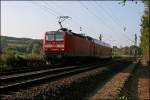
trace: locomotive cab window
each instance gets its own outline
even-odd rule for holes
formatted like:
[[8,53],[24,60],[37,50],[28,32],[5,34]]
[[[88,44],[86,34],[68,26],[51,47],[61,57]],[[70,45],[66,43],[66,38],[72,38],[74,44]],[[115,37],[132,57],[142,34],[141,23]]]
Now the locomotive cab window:
[[62,33],[56,33],[55,36],[55,40],[58,41],[63,41],[64,39],[64,34]]
[[55,34],[46,34],[46,40],[49,41],[54,41],[55,40],[54,35]]
[[64,39],[64,34],[62,33],[53,33],[55,34],[51,33],[47,33],[46,36],[46,40],[49,41],[63,41]]

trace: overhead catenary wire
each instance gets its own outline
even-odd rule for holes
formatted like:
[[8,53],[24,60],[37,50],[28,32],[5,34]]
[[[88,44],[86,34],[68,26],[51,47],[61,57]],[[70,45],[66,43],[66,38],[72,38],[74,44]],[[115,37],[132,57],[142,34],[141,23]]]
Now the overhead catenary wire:
[[[79,3],[91,14],[95,17],[101,22],[102,22],[105,27],[111,31],[114,31],[114,29],[112,29],[107,25],[105,21],[104,21],[98,16],[93,12],[89,10],[89,9],[86,5],[81,2]],[[109,35],[110,35],[110,34],[109,33]]]
[[[105,27],[111,31],[113,31],[113,29],[109,29],[111,28],[104,22],[106,21],[104,21],[98,16],[93,12],[89,10],[89,9],[86,5],[81,2],[79,2],[82,6],[83,7],[91,14],[95,17],[101,22],[103,22],[103,24]],[[110,28],[108,28],[108,27],[109,27]]]
[[113,31],[108,28],[109,26],[104,22],[106,21],[104,21],[98,16],[93,12],[89,10],[89,8],[83,3],[79,1],[79,2],[81,5],[83,7],[92,15],[96,18],[101,22],[103,23],[105,27],[111,31]]
[[[57,12],[51,9],[52,11],[60,15],[64,15],[64,14],[57,11]],[[78,21],[74,19],[72,20],[74,23],[79,24]],[[93,31],[93,32],[90,33],[94,34],[94,35],[97,34],[99,36],[100,34],[97,33],[98,33]],[[45,2],[46,5],[45,6],[50,6],[49,3],[46,2],[46,1],[42,1]],[[84,26],[84,27],[89,28],[90,28],[84,25],[81,25]],[[107,40],[112,40],[112,39],[107,39]],[[113,41],[115,41],[114,39]],[[59,7],[60,8],[60,7]],[[90,27],[91,28],[91,27]],[[93,29],[92,29],[93,30]]]
[[[33,4],[38,7],[41,8],[44,11],[46,12],[48,11],[48,14],[55,16],[55,17],[58,17],[57,14],[52,11],[50,11],[47,8],[46,9],[44,9],[46,7],[42,5],[39,5],[38,3],[35,2],[31,2]],[[43,8],[44,7],[44,8]]]
[[[104,8],[101,4],[96,1],[95,0],[95,4],[101,9],[103,9],[104,13],[106,13],[112,20],[116,25],[119,25],[117,26],[122,28],[121,29],[125,30],[124,31],[124,33],[126,28],[125,25],[122,25],[120,22],[118,18],[117,19],[116,21],[115,18]],[[125,35],[127,34],[124,34],[125,37],[129,39],[129,40],[133,42],[133,40],[132,40],[127,36]],[[120,27],[122,26],[124,27]]]
[[[62,16],[64,16],[64,14],[55,10],[51,9],[52,11]],[[45,1],[42,2],[48,7],[46,8],[50,9],[49,6],[50,6],[49,3],[48,3]]]
[[[110,13],[108,13],[108,12],[103,6],[97,3],[95,3],[100,9],[104,9],[101,11],[105,11],[103,12],[107,14],[105,15],[108,15],[116,25],[120,26],[119,27],[123,25],[116,23],[119,21],[115,21],[113,17],[113,15],[112,17]],[[122,34],[130,41],[133,42],[133,40],[131,40],[126,34]],[[123,27],[123,28],[127,29],[124,27]],[[95,2],[96,2],[96,1],[95,0]],[[121,27],[121,29],[122,29],[122,28]]]
[[[107,16],[108,15],[116,25],[119,25],[117,26],[124,28],[124,27],[122,23],[121,25],[120,22],[116,21],[112,15],[99,3],[96,1],[95,2],[95,3],[98,7],[104,11],[104,14],[105,12]],[[122,27],[122,26],[123,26],[123,27]]]
[[[116,25],[119,25],[119,27],[122,26],[116,23],[117,22],[113,19],[112,18],[112,16],[110,14],[108,15],[109,14],[105,12],[107,10],[104,11],[107,15],[108,16],[111,18]],[[127,38],[124,38],[128,41],[135,42],[132,40],[127,36],[125,35],[127,34],[122,34]],[[97,3],[96,6],[97,4],[99,8],[104,10],[104,7],[100,7]],[[113,29],[112,31],[114,31]],[[121,27],[121,29],[122,29],[122,28]]]
[[[59,16],[57,15],[63,15],[63,14],[59,12],[54,10],[54,9],[47,7],[50,5],[47,3],[42,4],[36,3],[34,4],[39,7],[45,11],[45,12],[49,13],[49,14],[54,16],[57,17]],[[74,20],[74,22],[78,24],[78,22]],[[107,39],[113,41],[113,42],[115,41],[111,39]],[[83,26],[89,28],[87,26],[83,25]],[[93,32],[95,33],[91,32],[94,34],[98,32]]]
[[[100,34],[97,32],[90,27],[90,29],[92,29],[94,31],[92,32],[95,36],[96,33],[99,37]],[[78,21],[74,19],[73,21],[78,24]],[[89,29],[89,27],[85,26],[86,24],[80,26],[83,26]],[[79,17],[75,16],[77,17],[75,18],[79,20]],[[47,4],[49,5],[48,2]],[[62,7],[61,10],[63,9]],[[112,39],[107,39],[110,40]],[[51,2],[51,4],[52,4],[52,3]],[[60,9],[60,6],[59,7]],[[66,12],[66,11],[65,10],[65,12]],[[113,41],[114,41],[114,40],[113,39]]]
[[[73,19],[71,20],[78,25],[79,24],[80,24],[77,20]],[[57,13],[55,10],[55,14],[56,13],[60,15],[65,15],[62,13],[57,11]],[[50,6],[49,3],[45,2],[47,1],[42,1],[48,6]],[[90,27],[87,27],[87,26],[83,24],[80,26],[88,28]],[[97,32],[94,31],[90,33],[94,34],[95,34],[95,33],[99,35]],[[76,15],[76,19],[79,19],[77,17]],[[59,6],[59,8],[60,8],[60,7]],[[54,11],[54,10],[53,9],[53,11]],[[91,27],[90,28],[91,30]],[[92,28],[92,30],[93,30],[93,29]]]

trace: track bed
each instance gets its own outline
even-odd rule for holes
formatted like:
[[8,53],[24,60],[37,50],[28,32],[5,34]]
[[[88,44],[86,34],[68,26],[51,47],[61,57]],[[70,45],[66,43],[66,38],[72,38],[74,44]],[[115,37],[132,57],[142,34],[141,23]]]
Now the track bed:
[[58,99],[65,99],[63,100],[70,99],[74,99],[72,98],[80,99],[84,99],[89,96],[91,92],[94,92],[97,87],[98,89],[99,84],[103,84],[104,82],[105,81],[114,74],[125,68],[125,67],[131,63],[131,61],[124,60],[120,60],[122,61],[113,62],[113,64],[104,65],[101,67],[94,68],[94,66],[101,66],[99,65],[91,65],[92,69],[91,69],[88,71],[87,69],[86,72],[81,71],[77,73],[71,74],[67,75],[69,76],[62,77],[57,78],[57,80],[53,80],[49,79],[49,83],[47,79],[47,83],[41,84],[43,85],[29,87],[25,90],[21,90],[17,92],[12,92],[7,95],[2,95],[3,99],[37,99],[35,98],[42,99],[49,99],[53,100]]

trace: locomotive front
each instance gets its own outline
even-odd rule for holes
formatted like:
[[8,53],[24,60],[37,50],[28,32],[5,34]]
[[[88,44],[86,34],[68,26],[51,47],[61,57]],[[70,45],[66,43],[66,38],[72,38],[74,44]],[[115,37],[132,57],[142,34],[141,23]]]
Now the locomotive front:
[[46,60],[50,60],[49,61],[53,60],[57,59],[55,60],[60,59],[62,59],[64,55],[65,45],[65,32],[53,31],[48,31],[50,32],[46,32],[45,35],[43,42],[43,49],[45,53],[45,56]]

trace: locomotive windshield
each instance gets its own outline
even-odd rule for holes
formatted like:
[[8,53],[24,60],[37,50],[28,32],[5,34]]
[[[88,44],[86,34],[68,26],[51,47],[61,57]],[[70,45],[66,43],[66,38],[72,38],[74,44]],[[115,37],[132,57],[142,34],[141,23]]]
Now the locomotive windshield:
[[63,41],[64,39],[64,34],[60,33],[56,33],[55,36],[55,40],[58,41]]
[[55,34],[51,33],[50,34],[46,34],[46,40],[49,41],[63,41],[64,39],[64,34],[62,33],[53,33]]
[[46,40],[49,41],[54,41],[55,40],[54,35],[55,34],[46,34]]

